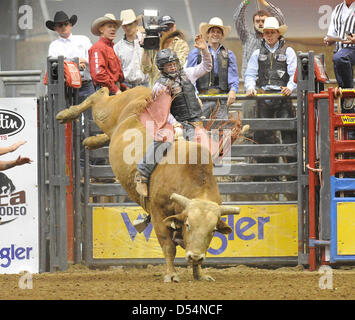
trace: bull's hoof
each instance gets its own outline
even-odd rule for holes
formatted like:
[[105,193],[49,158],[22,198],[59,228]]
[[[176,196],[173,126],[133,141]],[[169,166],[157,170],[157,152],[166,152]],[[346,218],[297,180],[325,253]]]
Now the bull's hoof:
[[78,115],[77,113],[73,111],[74,110],[69,108],[61,111],[56,115],[56,119],[61,123],[67,123],[72,121],[76,119]]
[[84,147],[89,150],[94,150],[102,147],[111,139],[105,134],[97,134],[99,135],[87,137],[83,142]]
[[177,274],[175,273],[171,274],[168,274],[164,276],[164,282],[167,283],[175,282],[179,282],[180,280]]

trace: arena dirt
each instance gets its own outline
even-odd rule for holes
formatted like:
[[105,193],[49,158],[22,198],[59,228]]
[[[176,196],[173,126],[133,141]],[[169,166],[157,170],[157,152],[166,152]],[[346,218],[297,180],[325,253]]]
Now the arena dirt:
[[119,267],[102,270],[93,270],[81,265],[72,265],[64,272],[45,273],[33,275],[32,289],[19,289],[19,283],[20,275],[0,275],[1,300],[23,300],[27,299],[42,300],[85,300],[90,299],[147,300],[174,299],[183,300],[187,299],[204,300],[239,300],[248,299],[257,300],[261,299],[312,300],[317,299],[321,300],[328,299],[334,300],[355,299],[355,267],[343,267],[333,270],[333,289],[320,289],[319,280],[322,275],[316,271],[312,272],[304,270],[302,266],[271,269],[248,267],[241,265],[236,267],[218,268],[203,268],[207,273],[215,278],[216,282],[205,282],[193,281],[191,269],[182,267],[177,268],[181,283],[163,283],[163,277],[165,270],[165,266],[161,265],[142,268],[126,267]]

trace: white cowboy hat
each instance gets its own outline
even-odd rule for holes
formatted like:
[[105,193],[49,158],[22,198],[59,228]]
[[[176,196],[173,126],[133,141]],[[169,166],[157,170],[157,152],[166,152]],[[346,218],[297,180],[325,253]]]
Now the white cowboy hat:
[[278,30],[280,34],[280,35],[284,35],[286,32],[288,28],[287,25],[282,25],[280,26],[279,22],[276,17],[268,17],[265,19],[264,26],[262,29],[259,30],[262,32],[265,30]]
[[132,23],[136,21],[137,21],[138,24],[142,19],[142,15],[136,16],[133,10],[132,9],[128,9],[126,10],[122,10],[120,14],[120,20],[122,21],[122,25],[127,25]]
[[199,27],[200,33],[206,38],[207,32],[208,34],[208,30],[213,27],[218,27],[222,29],[223,31],[223,37],[226,38],[229,34],[231,31],[232,27],[230,26],[224,26],[223,23],[222,19],[221,19],[218,17],[214,17],[210,19],[209,23],[202,22]]
[[100,36],[100,33],[99,28],[103,25],[108,22],[112,22],[116,24],[118,28],[121,26],[122,22],[121,20],[116,20],[116,18],[113,14],[109,13],[108,13],[101,17],[94,20],[91,26],[91,31],[94,35],[99,36]]

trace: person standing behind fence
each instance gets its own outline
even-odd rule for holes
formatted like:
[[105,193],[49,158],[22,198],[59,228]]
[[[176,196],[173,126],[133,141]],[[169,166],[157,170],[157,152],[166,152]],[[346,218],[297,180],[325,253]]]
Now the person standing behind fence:
[[280,9],[276,7],[267,0],[257,0],[260,6],[265,6],[266,10],[259,10],[253,15],[253,19],[254,31],[249,30],[248,26],[246,22],[245,15],[247,7],[251,2],[248,0],[243,0],[234,13],[233,18],[236,30],[242,44],[242,52],[243,50],[242,59],[242,70],[241,74],[244,80],[247,66],[249,60],[252,54],[256,49],[260,49],[263,36],[261,31],[264,25],[265,18],[273,16],[276,17],[282,26],[285,22],[284,17]]
[[[336,44],[335,53],[333,57],[334,70],[336,79],[340,88],[354,88],[353,76],[354,78],[353,67],[355,63],[355,0],[346,0],[336,6],[332,13],[331,20],[328,30],[327,35],[324,39],[325,45],[331,45]],[[347,99],[343,99],[342,104],[342,112],[347,113],[354,113],[354,98],[349,98]]]
[[54,57],[63,56],[67,59],[79,58],[79,68],[82,72],[82,86],[79,90],[79,103],[85,100],[90,95],[95,92],[89,69],[89,62],[88,51],[92,45],[91,41],[88,37],[81,35],[74,35],[71,33],[72,27],[77,23],[77,16],[73,15],[69,18],[67,14],[61,10],[55,13],[53,21],[51,20],[46,21],[46,27],[51,30],[56,32],[60,38],[51,42],[49,46],[48,55],[50,57]]
[[[187,43],[184,39],[183,32],[176,30],[176,26],[175,19],[169,15],[165,15],[158,19],[158,26],[166,29],[160,33],[160,50],[168,48],[172,50],[177,54],[181,67],[185,67],[187,56],[189,52],[189,47]],[[142,58],[141,63],[141,68],[144,73],[149,75],[150,79],[149,87],[153,87],[156,81],[160,76],[160,72],[157,67],[155,63],[156,55],[159,50],[148,49],[144,49]]]
[[174,51],[177,55],[181,66],[184,67],[186,63],[187,57],[189,53],[189,47],[186,41],[185,42],[185,37],[182,31],[177,29],[176,23],[174,18],[168,15],[159,18],[158,23],[160,27],[166,28],[166,30],[161,32],[161,37],[160,50],[164,49],[169,48]]
[[143,55],[143,49],[140,45],[140,43],[142,36],[138,28],[138,24],[142,19],[141,14],[137,17],[132,9],[121,10],[120,20],[122,21],[122,27],[125,34],[123,39],[122,39],[113,47],[116,54],[119,58],[122,64],[122,68],[124,73],[124,83],[129,89],[140,85],[145,86],[149,86],[149,75],[143,73],[140,67],[142,55]]
[[[278,20],[274,17],[266,17],[263,30],[263,39],[261,48],[254,51],[249,61],[245,75],[246,96],[253,96],[257,95],[256,86],[261,88],[260,93],[274,94],[279,93],[288,96],[296,89],[297,85],[293,80],[297,65],[297,57],[295,52],[291,47],[287,46],[283,37],[287,29],[286,25],[279,25]],[[291,99],[272,99],[268,100],[257,100],[257,118],[291,118],[295,116]],[[274,133],[270,135],[270,131],[256,131],[254,136],[257,143],[270,144],[279,143]],[[291,131],[281,131],[282,142],[287,144],[296,142],[296,134]],[[256,159],[259,162],[277,162],[278,158],[263,158]],[[286,161],[293,162],[297,160],[289,157]]]
[[[278,19],[281,25],[284,24],[284,17],[280,9],[276,7],[268,1],[264,0],[256,0],[259,8],[264,5],[265,10],[259,10],[254,13],[252,23],[253,21],[253,30],[250,30],[246,21],[245,16],[250,0],[243,0],[235,11],[233,18],[235,28],[242,44],[242,67],[241,76],[245,81],[245,73],[248,62],[252,54],[256,49],[260,49],[263,36],[261,30],[264,26],[264,22],[267,17],[274,16]],[[247,100],[242,102],[243,118],[251,118],[255,117],[256,102],[253,100]],[[252,133],[248,134],[252,137]]]
[[89,57],[90,71],[96,90],[102,87],[107,87],[110,91],[110,95],[119,94],[126,86],[122,84],[124,80],[124,75],[122,69],[121,62],[113,50],[114,42],[113,42],[116,37],[117,31],[121,25],[122,21],[116,19],[113,14],[108,13],[92,22],[91,31],[95,35],[101,38],[89,49]]
[[[219,17],[214,17],[207,23],[200,23],[200,33],[207,39],[209,52],[211,53],[213,62],[213,68],[209,73],[196,81],[196,87],[200,95],[201,94],[228,94],[227,102],[222,102],[219,110],[215,117],[219,119],[228,119],[228,107],[235,102],[236,96],[239,86],[239,79],[236,58],[233,52],[220,43],[229,35],[232,26],[224,26],[222,21]],[[199,50],[196,48],[191,50],[188,56],[187,68],[188,67],[196,66],[201,60],[201,56]],[[212,113],[216,110],[217,103],[214,101],[206,101],[203,105],[203,116],[210,118]]]

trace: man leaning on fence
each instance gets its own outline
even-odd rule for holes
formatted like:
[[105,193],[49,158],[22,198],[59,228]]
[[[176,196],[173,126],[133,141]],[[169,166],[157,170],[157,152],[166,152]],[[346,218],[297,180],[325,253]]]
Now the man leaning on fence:
[[[297,65],[297,57],[295,51],[285,43],[283,36],[287,29],[286,25],[279,25],[278,20],[274,17],[266,17],[263,30],[263,39],[261,48],[254,51],[249,61],[245,75],[245,84],[247,92],[246,96],[255,96],[257,93],[256,87],[260,88],[258,93],[271,94],[275,94],[279,93],[288,96],[295,90],[297,85],[293,80],[294,75]],[[291,118],[295,116],[291,99],[266,99],[257,101],[257,118]],[[256,131],[254,137],[257,143],[270,144],[278,143],[275,133],[270,135],[270,131]],[[281,131],[282,142],[287,144],[296,142],[296,134],[292,131]],[[278,162],[277,157],[271,158],[258,158],[257,162]],[[287,161],[292,162],[297,160],[288,156]]]
[[56,32],[59,36],[58,39],[50,43],[48,53],[48,57],[53,57],[64,56],[64,58],[69,59],[79,58],[79,68],[82,72],[82,86],[79,90],[79,103],[83,101],[95,91],[89,69],[89,60],[88,51],[92,45],[90,40],[88,37],[81,35],[73,35],[71,32],[72,27],[77,23],[77,16],[73,15],[69,18],[67,14],[62,11],[57,11],[52,22],[52,20],[46,21],[46,27],[51,30]]
[[[216,110],[217,104],[215,101],[207,101],[203,103],[202,114],[207,118],[211,117],[221,119],[228,119],[228,107],[235,102],[236,96],[239,86],[239,81],[236,58],[233,52],[225,47],[222,42],[229,34],[231,30],[231,26],[224,26],[223,22],[219,17],[214,17],[207,23],[200,23],[200,32],[208,42],[208,49],[212,56],[213,65],[212,69],[209,73],[197,80],[196,85],[199,94],[224,94],[228,95],[227,101],[222,101],[218,111]],[[192,67],[197,65],[201,60],[201,52],[196,48],[189,52],[187,67]]]
[[[247,9],[250,5],[251,0],[243,0],[235,11],[233,18],[235,28],[242,44],[242,65],[241,76],[245,81],[245,73],[248,62],[252,54],[256,49],[260,49],[263,37],[261,30],[264,26],[264,22],[267,17],[273,16],[277,18],[282,26],[284,23],[284,17],[281,10],[268,1],[264,0],[254,0],[255,4],[257,5],[258,9],[253,15],[252,21],[253,25],[253,30],[250,30],[245,17]],[[245,118],[251,118],[255,117],[256,102],[252,100],[247,100],[242,102],[243,116]],[[265,9],[260,9],[263,5]]]

